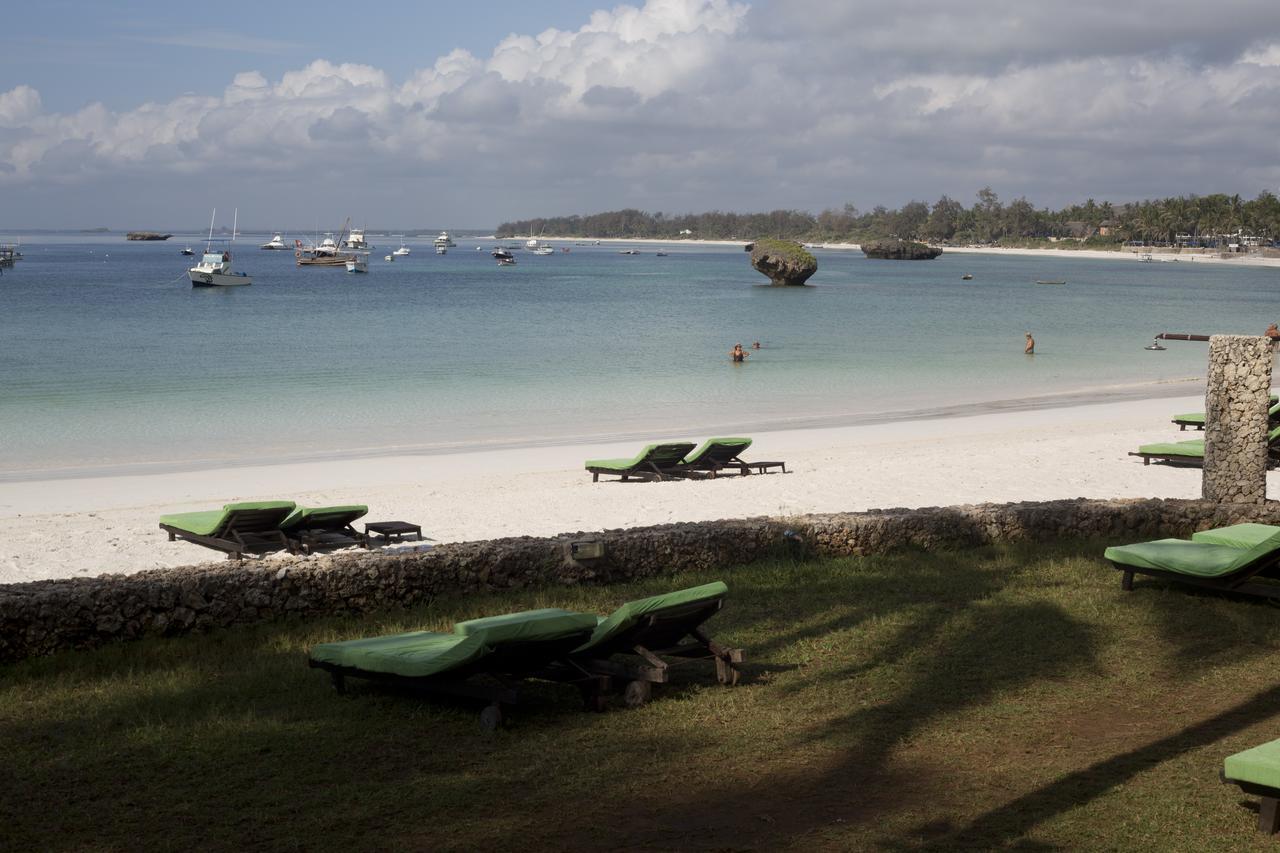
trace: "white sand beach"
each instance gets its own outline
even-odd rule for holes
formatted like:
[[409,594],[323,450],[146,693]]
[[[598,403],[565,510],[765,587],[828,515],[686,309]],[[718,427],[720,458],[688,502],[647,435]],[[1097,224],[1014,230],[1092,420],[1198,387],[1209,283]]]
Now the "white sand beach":
[[222,556],[190,544],[169,542],[156,523],[160,514],[215,508],[228,501],[288,498],[307,505],[366,503],[371,508],[366,520],[404,520],[422,524],[427,535],[442,542],[557,533],[708,519],[1082,497],[1198,497],[1200,470],[1143,464],[1126,453],[1144,443],[1196,437],[1169,423],[1171,414],[1202,409],[1203,397],[1189,396],[870,425],[757,433],[748,458],[787,461],[789,474],[653,483],[594,482],[582,468],[584,459],[632,455],[637,443],[508,449],[469,453],[334,460],[135,475],[0,483],[0,516],[6,532],[0,551],[0,583],[122,572],[193,564]]

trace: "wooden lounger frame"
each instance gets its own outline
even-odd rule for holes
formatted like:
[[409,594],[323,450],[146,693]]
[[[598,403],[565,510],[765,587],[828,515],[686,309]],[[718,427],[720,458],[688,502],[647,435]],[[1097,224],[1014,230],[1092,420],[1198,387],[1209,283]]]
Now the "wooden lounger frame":
[[[739,665],[743,660],[743,650],[722,646],[704,633],[700,626],[723,607],[723,598],[672,607],[647,615],[630,628],[605,643],[574,656],[571,661],[588,672],[625,681],[624,698],[627,705],[635,708],[648,700],[652,684],[668,682],[672,667],[696,660],[714,659],[718,683],[729,686],[737,685],[740,675]],[[611,659],[615,654],[627,654],[640,657],[641,663],[624,663]]]
[[245,554],[261,554],[283,550],[297,553],[294,547],[278,526],[293,510],[287,509],[243,509],[231,510],[218,531],[209,535],[196,534],[161,522],[159,526],[168,533],[169,541],[182,540],[227,553],[228,559],[244,560]]
[[593,474],[593,482],[598,482],[601,474],[621,477],[621,481],[625,482],[632,478],[647,481],[664,481],[672,479],[677,475],[679,466],[673,466],[663,467],[651,462],[646,461],[624,471],[616,469],[589,466],[585,469]]
[[356,513],[344,513],[350,519],[338,525],[335,519],[326,524],[322,522],[318,524],[285,529],[284,533],[289,540],[292,550],[305,554],[311,554],[317,551],[328,550],[357,546],[370,548],[370,540],[366,533],[358,532],[351,523],[364,516],[366,512]]
[[1220,777],[1223,783],[1236,785],[1246,794],[1260,797],[1258,817],[1258,831],[1269,835],[1280,832],[1280,789],[1241,780],[1230,779],[1226,776],[1224,771],[1220,771]]
[[1204,578],[1168,571],[1133,566],[1110,561],[1114,567],[1122,573],[1121,589],[1132,592],[1134,575],[1139,574],[1213,590],[1237,593],[1271,599],[1280,599],[1280,584],[1256,583],[1253,578],[1266,575],[1280,564],[1280,551],[1276,551],[1226,576],[1215,578]]
[[487,704],[480,714],[480,724],[487,730],[492,730],[502,723],[503,708],[520,704],[522,684],[532,679],[572,683],[577,685],[587,708],[604,711],[611,686],[608,676],[589,672],[569,660],[568,653],[588,639],[590,632],[582,632],[557,641],[502,644],[494,653],[466,666],[436,675],[417,677],[378,672],[309,659],[308,666],[329,672],[333,686],[340,695],[346,692],[345,680],[349,677],[406,687],[432,695],[486,700]]

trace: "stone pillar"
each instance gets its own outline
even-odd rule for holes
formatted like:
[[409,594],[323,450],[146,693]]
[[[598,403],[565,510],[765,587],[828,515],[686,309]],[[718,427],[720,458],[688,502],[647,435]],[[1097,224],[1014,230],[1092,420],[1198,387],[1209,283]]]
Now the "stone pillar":
[[1268,338],[1236,335],[1215,335],[1210,338],[1206,396],[1205,453],[1202,478],[1203,499],[1226,503],[1264,503],[1266,496],[1268,411],[1274,343]]

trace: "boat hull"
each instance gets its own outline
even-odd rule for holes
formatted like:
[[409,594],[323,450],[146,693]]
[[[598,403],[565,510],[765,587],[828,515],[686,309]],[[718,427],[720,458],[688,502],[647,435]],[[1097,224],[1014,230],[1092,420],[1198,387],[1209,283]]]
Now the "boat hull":
[[231,274],[190,270],[188,274],[192,285],[196,287],[217,287],[246,286],[252,284],[252,277],[244,274]]

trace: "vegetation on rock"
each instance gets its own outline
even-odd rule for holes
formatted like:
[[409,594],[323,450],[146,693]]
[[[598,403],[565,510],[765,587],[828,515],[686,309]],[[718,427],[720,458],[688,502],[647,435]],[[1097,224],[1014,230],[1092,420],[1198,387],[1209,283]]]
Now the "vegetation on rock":
[[803,285],[817,270],[817,262],[814,256],[796,242],[769,238],[761,238],[746,247],[751,254],[751,264],[756,270],[769,277],[774,286],[786,286]]

